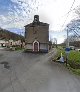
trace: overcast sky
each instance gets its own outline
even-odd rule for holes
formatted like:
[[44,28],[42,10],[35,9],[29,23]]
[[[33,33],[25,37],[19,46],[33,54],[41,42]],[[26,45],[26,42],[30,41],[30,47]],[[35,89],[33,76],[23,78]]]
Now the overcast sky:
[[[52,33],[56,33],[53,31],[59,31],[57,32],[63,31],[64,28],[66,24],[70,22],[70,21],[78,16],[75,13],[75,9],[78,8],[76,7],[80,5],[80,0],[75,0],[75,2],[72,8],[70,13],[69,14],[68,16],[67,14],[69,11],[71,7],[74,0],[0,0],[0,27],[7,29],[20,29],[24,29],[24,25],[26,25],[34,20],[33,19],[33,18],[35,14],[38,14],[40,17],[40,21],[49,23],[50,25],[50,29],[49,27],[50,35],[52,31]],[[59,39],[63,39],[64,38],[64,34],[60,35],[63,37]],[[51,34],[52,38],[54,38],[54,34],[53,37]],[[65,20],[66,20],[65,25],[64,22]],[[20,30],[16,30],[18,31]],[[64,23],[64,26],[63,25]]]

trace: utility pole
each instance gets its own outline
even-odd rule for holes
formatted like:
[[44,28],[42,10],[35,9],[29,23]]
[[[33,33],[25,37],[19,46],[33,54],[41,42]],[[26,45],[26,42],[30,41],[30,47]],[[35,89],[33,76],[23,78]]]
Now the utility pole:
[[69,30],[67,28],[67,37],[66,48],[66,65],[67,67],[68,60],[68,56],[70,51],[69,46]]
[[67,40],[66,47],[69,48],[69,30],[67,28]]
[[54,40],[56,46],[57,48],[57,39],[55,37]]

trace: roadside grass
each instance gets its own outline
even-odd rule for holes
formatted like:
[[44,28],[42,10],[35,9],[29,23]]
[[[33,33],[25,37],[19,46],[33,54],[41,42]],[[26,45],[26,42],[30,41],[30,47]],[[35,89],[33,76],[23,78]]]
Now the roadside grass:
[[72,61],[76,63],[80,63],[80,52],[78,51],[73,50],[71,51],[70,52],[69,57],[69,61]]
[[65,57],[66,55],[65,54],[65,50],[63,48],[59,47],[57,49],[57,53],[55,57],[53,58],[55,59],[59,59],[61,56],[61,52],[62,54],[62,56]]
[[[80,52],[75,50],[71,50],[68,56],[68,67],[67,65],[68,69],[69,69],[74,73],[78,75],[80,75]],[[58,47],[57,50],[57,54],[54,59],[56,62],[56,58],[57,60],[59,56],[60,58],[62,52],[62,57],[63,55],[65,61],[66,56],[65,49],[61,47]]]
[[72,72],[75,74],[80,75],[80,69],[75,69],[71,68]]
[[67,64],[67,68],[75,74],[80,76],[80,69],[75,69],[69,66],[71,65]]
[[20,51],[25,49],[17,46],[15,47],[16,46],[9,48],[9,50],[14,51]]
[[15,50],[24,50],[24,48],[18,47],[16,47]]

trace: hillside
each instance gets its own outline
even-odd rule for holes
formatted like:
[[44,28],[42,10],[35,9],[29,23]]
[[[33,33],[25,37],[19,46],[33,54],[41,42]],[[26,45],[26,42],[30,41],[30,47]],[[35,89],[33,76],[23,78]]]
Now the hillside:
[[16,40],[20,40],[24,41],[24,37],[15,33],[9,31],[5,29],[0,28],[0,39],[10,40],[8,39]]

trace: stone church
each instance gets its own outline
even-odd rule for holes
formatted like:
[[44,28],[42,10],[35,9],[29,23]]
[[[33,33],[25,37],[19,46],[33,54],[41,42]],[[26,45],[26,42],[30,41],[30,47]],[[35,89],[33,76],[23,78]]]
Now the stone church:
[[24,26],[25,28],[25,42],[26,46],[25,47],[26,51],[35,52],[48,52],[49,48],[49,24],[45,23],[39,21],[39,15],[34,15],[34,19],[32,23],[29,24]]

